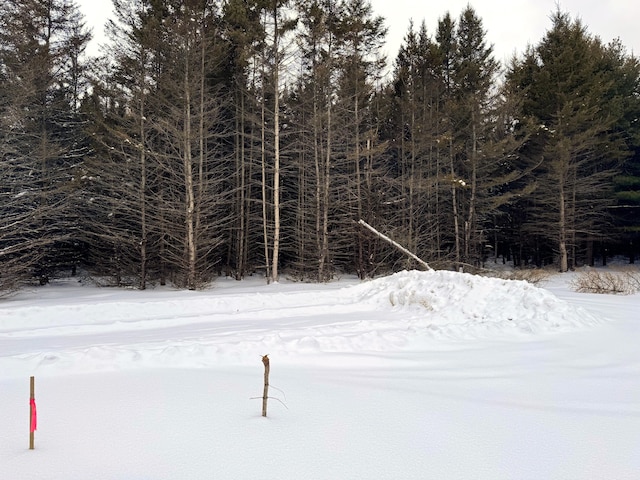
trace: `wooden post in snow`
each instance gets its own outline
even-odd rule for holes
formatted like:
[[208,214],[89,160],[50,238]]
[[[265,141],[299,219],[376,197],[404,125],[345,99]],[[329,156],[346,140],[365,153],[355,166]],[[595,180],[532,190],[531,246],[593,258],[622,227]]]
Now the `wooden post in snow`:
[[35,431],[37,427],[37,416],[35,400],[35,377],[31,375],[30,380],[30,408],[29,423],[30,427],[29,444],[29,449],[33,450],[35,446]]
[[268,355],[262,356],[262,361],[264,365],[264,384],[262,408],[262,416],[265,417],[267,416],[267,407],[268,395],[269,379],[270,365]]
[[428,270],[433,270],[426,262],[410,251],[387,236],[383,234],[367,223],[364,220],[360,219],[358,223],[366,228],[383,240],[389,243],[405,254],[417,261],[417,262]]

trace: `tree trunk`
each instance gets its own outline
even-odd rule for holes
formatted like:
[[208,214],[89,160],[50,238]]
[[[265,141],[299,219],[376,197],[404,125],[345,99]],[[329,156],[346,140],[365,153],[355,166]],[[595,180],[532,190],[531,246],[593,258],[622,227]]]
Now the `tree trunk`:
[[322,198],[323,198],[322,221],[322,239],[321,258],[320,271],[322,280],[328,280],[328,272],[327,263],[329,252],[329,234],[328,230],[329,220],[330,189],[331,181],[330,170],[331,164],[332,142],[332,116],[331,103],[329,100],[327,108],[327,131],[326,154],[324,160],[323,191]]
[[[266,274],[267,282],[270,283],[272,279],[270,262],[269,247],[270,242],[268,233],[267,196],[266,184],[267,180],[266,169],[266,101],[266,90],[263,80],[262,85],[261,125],[261,163],[262,185],[262,212],[263,228],[264,250]],[[262,64],[262,69],[263,79],[266,78],[266,59],[263,55]]]
[[278,270],[280,239],[280,126],[279,103],[279,50],[277,12],[278,11],[274,10],[275,35],[274,44],[275,63],[274,80],[274,162],[273,182],[274,220],[273,247],[271,276],[273,282],[277,282],[279,274]]
[[193,291],[196,287],[196,248],[194,219],[195,207],[195,201],[191,143],[191,124],[192,118],[191,109],[190,76],[188,56],[185,53],[185,64],[184,89],[185,99],[183,145],[183,163],[185,178],[185,211],[186,215],[185,219],[187,229],[186,233],[187,263],[187,288]]
[[141,177],[139,191],[139,201],[141,228],[140,255],[140,268],[139,289],[144,291],[146,287],[147,267],[147,236],[146,183],[146,141],[143,92],[141,88],[140,113],[140,169]]
[[[358,82],[355,83],[354,106],[355,145],[355,172],[357,216],[360,220],[363,216],[361,184],[360,155],[360,135],[358,95]],[[358,269],[360,279],[366,278],[368,273],[366,267],[364,247],[364,238],[360,231],[356,232],[357,242],[357,247]]]
[[558,223],[559,233],[559,270],[564,273],[568,271],[568,259],[566,221],[566,203],[564,187],[564,182],[562,180],[559,186],[559,219]]
[[471,263],[472,241],[472,235],[475,228],[475,219],[477,188],[477,171],[478,167],[477,148],[477,136],[475,120],[475,115],[472,115],[472,139],[471,164],[471,192],[469,202],[467,221],[465,223],[465,235],[464,258],[465,262]]
[[[206,41],[202,37],[200,48],[200,70],[198,74],[200,78],[199,87],[199,113],[198,136],[198,146],[199,150],[198,163],[197,194],[195,198],[194,209],[195,221],[194,244],[196,252],[196,260],[197,258],[197,249],[200,242],[199,236],[202,229],[201,219],[203,200],[205,192],[204,179],[205,162],[207,153],[206,133],[205,124],[205,100],[206,78],[206,65],[205,61],[206,57]],[[204,32],[204,21],[202,27]]]
[[[324,170],[322,182],[322,219],[321,242],[321,250],[319,266],[319,274],[321,281],[329,280],[329,269],[327,265],[329,256],[329,213],[330,199],[331,177],[331,162],[333,143],[333,123],[331,103],[331,98],[327,98],[326,152],[324,158]],[[328,69],[330,73],[332,69],[331,61],[333,53],[332,46],[333,44],[330,37],[328,48],[329,65]]]
[[460,233],[458,214],[457,197],[457,182],[454,165],[453,144],[453,139],[449,138],[450,146],[450,166],[451,182],[452,204],[452,210],[454,225],[455,247],[455,254],[456,270],[460,264],[461,258]]

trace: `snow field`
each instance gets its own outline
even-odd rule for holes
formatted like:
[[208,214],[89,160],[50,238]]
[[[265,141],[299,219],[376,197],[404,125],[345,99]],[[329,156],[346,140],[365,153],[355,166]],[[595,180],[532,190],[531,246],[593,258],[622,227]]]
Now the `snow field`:
[[[53,286],[24,293],[0,304],[0,412],[11,412],[0,417],[0,479],[291,479],[512,479],[634,479],[640,469],[640,353],[637,347],[640,296],[618,297],[574,294],[566,289],[566,278],[553,278],[545,290],[527,284],[444,272],[404,272],[361,284],[352,279],[327,285],[223,283],[206,292],[122,291],[67,285]],[[39,420],[35,451],[28,451],[28,375],[35,375]],[[262,353],[271,357],[271,395],[283,401],[269,400],[269,417],[260,417],[262,386]]]

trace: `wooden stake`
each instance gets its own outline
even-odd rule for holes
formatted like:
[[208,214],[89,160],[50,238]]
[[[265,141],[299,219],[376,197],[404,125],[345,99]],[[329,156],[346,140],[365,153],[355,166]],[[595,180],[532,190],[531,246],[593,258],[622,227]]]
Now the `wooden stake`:
[[32,425],[34,414],[35,389],[35,377],[31,375],[30,380],[30,404],[29,427],[30,432],[29,441],[29,449],[33,450],[34,448],[35,433]]
[[268,355],[262,356],[262,360],[265,369],[264,374],[264,386],[263,395],[262,412],[262,416],[265,417],[267,416],[267,405],[268,395],[269,379],[270,365]]

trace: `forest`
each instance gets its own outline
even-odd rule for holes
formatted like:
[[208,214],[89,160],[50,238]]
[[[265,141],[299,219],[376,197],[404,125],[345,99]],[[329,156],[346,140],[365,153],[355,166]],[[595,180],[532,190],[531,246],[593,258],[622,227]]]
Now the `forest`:
[[471,5],[457,13],[443,12],[433,33],[423,24],[411,24],[394,59],[384,58],[386,24],[366,0],[113,0],[114,16],[106,21],[109,41],[95,58],[86,53],[92,34],[74,0],[2,0],[0,14],[0,294],[83,271],[109,285],[140,288],[168,284],[191,290],[206,287],[222,275],[239,279],[258,273],[272,283],[283,277],[322,283],[345,273],[367,278],[417,266],[417,262],[362,226],[361,219],[437,269],[478,271],[492,262],[512,262],[516,268],[551,267],[562,272],[585,265],[603,264],[616,255],[633,264],[640,253],[640,63],[618,40],[605,41],[589,33],[587,25],[557,8],[542,39],[502,65],[495,59],[481,20]]

